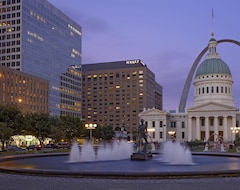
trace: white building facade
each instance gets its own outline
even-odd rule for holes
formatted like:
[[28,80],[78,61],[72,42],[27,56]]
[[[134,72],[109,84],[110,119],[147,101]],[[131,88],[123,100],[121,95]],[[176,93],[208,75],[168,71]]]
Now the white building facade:
[[179,141],[192,141],[196,140],[209,141],[216,141],[221,136],[225,142],[235,141],[235,135],[232,127],[238,127],[240,118],[240,112],[234,104],[232,92],[232,86],[233,82],[231,72],[228,66],[220,57],[216,50],[217,42],[213,35],[208,44],[208,53],[205,59],[196,70],[194,81],[194,101],[193,106],[186,109],[184,113],[178,112],[178,110],[173,112],[167,111],[162,111],[154,108],[145,110],[138,114],[141,120],[143,118],[147,125],[149,138],[155,142],[161,142],[165,141],[173,136]]

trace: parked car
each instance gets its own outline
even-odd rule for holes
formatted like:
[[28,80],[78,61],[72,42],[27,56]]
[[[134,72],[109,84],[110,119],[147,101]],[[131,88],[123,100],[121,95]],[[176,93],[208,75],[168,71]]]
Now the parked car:
[[33,149],[41,150],[42,148],[43,147],[39,144],[40,145],[29,145],[27,148],[27,150],[35,150]]
[[15,145],[9,145],[5,147],[4,150],[5,151],[14,151],[18,149],[19,148]]
[[54,149],[59,147],[55,144],[51,143],[46,145],[45,144],[44,148],[53,148]]
[[63,148],[61,149],[65,148],[69,148],[68,149],[70,148],[70,144],[66,142],[60,142],[58,143],[57,144],[57,148]]

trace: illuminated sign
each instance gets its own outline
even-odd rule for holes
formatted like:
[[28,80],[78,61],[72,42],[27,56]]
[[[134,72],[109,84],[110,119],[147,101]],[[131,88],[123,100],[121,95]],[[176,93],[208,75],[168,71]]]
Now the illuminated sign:
[[136,64],[140,63],[144,66],[146,65],[139,59],[135,59],[137,60],[128,60],[127,59],[126,64]]

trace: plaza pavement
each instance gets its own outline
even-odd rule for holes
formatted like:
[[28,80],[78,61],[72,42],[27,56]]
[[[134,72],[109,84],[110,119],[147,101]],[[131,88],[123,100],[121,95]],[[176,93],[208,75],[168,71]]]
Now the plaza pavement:
[[18,174],[0,173],[0,189],[3,190],[204,190],[240,190],[240,177],[232,177],[210,178],[202,178],[180,179],[145,179],[147,178],[139,179],[120,179],[90,178],[84,178],[62,177],[32,176],[30,175]]

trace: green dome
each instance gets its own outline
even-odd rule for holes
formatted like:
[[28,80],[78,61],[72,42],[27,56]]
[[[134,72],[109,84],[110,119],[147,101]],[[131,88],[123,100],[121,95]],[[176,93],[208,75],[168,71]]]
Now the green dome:
[[231,75],[231,72],[228,66],[224,61],[219,58],[212,58],[204,60],[198,68],[196,72],[196,77],[201,75],[214,74],[226,74]]

